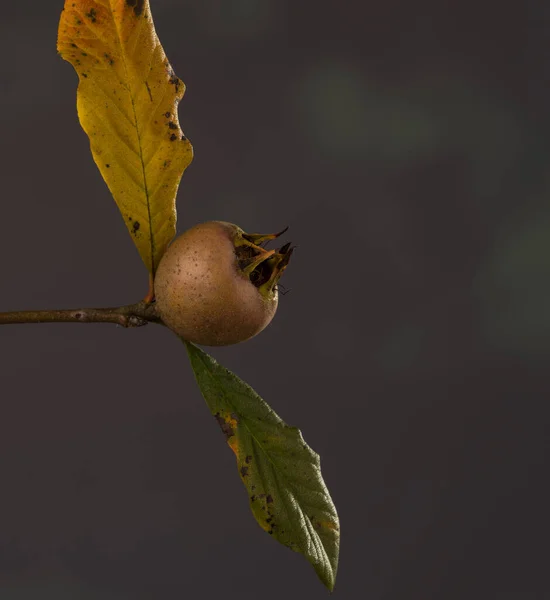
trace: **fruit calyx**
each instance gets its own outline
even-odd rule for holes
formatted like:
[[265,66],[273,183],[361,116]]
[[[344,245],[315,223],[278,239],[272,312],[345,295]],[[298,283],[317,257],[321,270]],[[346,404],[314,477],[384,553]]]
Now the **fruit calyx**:
[[263,297],[268,297],[276,291],[277,284],[288,264],[294,249],[289,242],[277,249],[268,250],[261,245],[281,236],[288,230],[288,226],[280,232],[271,234],[262,234],[258,233],[248,234],[241,230],[236,235],[234,241],[235,251],[239,268],[242,272],[259,291]]

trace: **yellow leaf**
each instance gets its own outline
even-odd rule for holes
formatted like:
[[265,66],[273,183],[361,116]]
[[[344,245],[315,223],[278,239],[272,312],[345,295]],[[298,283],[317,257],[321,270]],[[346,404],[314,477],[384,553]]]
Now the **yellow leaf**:
[[77,106],[80,123],[89,137],[93,157],[121,212],[127,227],[144,262],[152,275],[176,230],[176,193],[183,172],[193,158],[192,146],[183,133],[178,122],[177,107],[185,91],[184,83],[174,74],[156,34],[148,0],[66,0],[58,30],[58,53],[73,65],[79,77]]

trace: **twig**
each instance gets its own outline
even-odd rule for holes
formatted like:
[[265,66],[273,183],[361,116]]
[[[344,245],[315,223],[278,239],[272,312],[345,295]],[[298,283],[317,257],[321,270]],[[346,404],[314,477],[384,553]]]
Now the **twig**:
[[0,324],[53,323],[67,322],[72,323],[113,323],[127,328],[143,326],[151,322],[163,324],[155,308],[155,303],[142,302],[136,304],[112,308],[88,308],[80,309],[48,310],[0,312]]

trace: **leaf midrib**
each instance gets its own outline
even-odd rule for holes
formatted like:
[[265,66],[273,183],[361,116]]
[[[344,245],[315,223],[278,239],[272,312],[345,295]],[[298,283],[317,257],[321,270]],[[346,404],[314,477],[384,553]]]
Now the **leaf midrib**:
[[147,178],[140,132],[133,94],[130,85],[129,71],[123,46],[119,27],[117,21],[114,17],[112,4],[112,0],[109,0],[109,5],[111,9],[111,13],[117,34],[117,43],[120,50],[120,56],[122,59],[124,70],[127,82],[126,86],[131,103],[138,143],[138,153],[141,165],[143,180],[143,190],[145,195],[149,230],[151,271],[154,276],[156,270],[155,261],[155,246],[150,201],[149,191],[147,183]]

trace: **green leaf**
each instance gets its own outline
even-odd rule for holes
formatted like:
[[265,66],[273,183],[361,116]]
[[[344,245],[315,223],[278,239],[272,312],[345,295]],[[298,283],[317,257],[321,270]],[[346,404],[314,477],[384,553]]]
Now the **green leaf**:
[[239,474],[247,490],[253,515],[261,527],[281,543],[304,555],[313,566],[321,581],[332,591],[335,582],[339,550],[339,522],[337,513],[321,474],[319,457],[305,442],[299,430],[286,424],[252,388],[192,343],[185,343],[198,384],[210,410],[220,425],[230,447],[236,455]]

